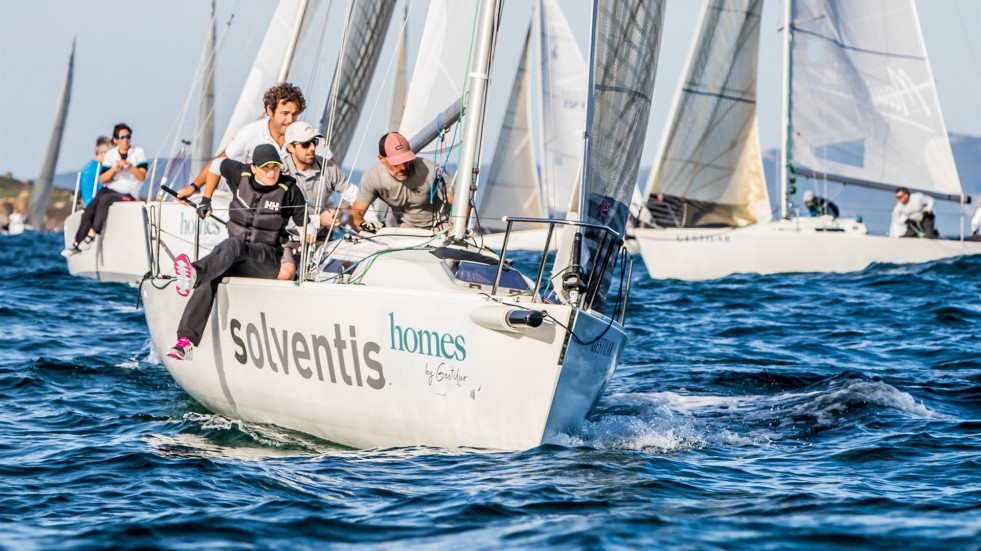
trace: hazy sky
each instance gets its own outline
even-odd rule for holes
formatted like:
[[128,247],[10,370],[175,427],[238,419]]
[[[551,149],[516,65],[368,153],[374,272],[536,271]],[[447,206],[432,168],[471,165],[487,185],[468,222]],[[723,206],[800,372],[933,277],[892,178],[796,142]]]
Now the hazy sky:
[[[169,155],[184,104],[191,105],[188,120],[193,119],[196,96],[189,96],[205,36],[210,3],[205,0],[0,0],[0,172],[10,171],[19,178],[36,178],[48,144],[56,105],[73,37],[77,37],[75,81],[57,172],[75,171],[91,157],[96,136],[110,133],[115,122],[126,121],[134,130],[134,144],[142,146],[150,157]],[[917,0],[917,6],[949,131],[981,136],[981,26],[981,0]],[[232,22],[222,39],[217,64],[216,140],[220,138],[276,4],[271,0],[221,0],[218,4],[219,35],[232,14]],[[643,167],[652,163],[703,4],[702,0],[669,0]],[[770,0],[765,6],[762,26],[759,89],[760,130],[763,149],[775,148],[779,142],[781,53],[778,39],[782,16],[780,4]],[[492,83],[484,154],[491,156],[531,11],[531,0],[510,0],[506,3],[504,33],[499,43],[496,75]],[[315,45],[299,46],[305,67],[291,79],[302,86],[310,101],[304,119],[316,125],[331,78],[346,0],[324,0],[330,6],[321,54],[318,58]],[[372,145],[387,117],[390,80],[378,74],[368,95],[366,111],[379,101],[372,125],[364,115],[352,144],[351,159],[363,136],[368,136],[355,165],[362,169],[375,160]],[[559,0],[585,52],[591,3],[586,0]],[[410,0],[410,71],[428,5],[427,0]],[[393,52],[398,24],[393,20],[379,66],[386,66]]]

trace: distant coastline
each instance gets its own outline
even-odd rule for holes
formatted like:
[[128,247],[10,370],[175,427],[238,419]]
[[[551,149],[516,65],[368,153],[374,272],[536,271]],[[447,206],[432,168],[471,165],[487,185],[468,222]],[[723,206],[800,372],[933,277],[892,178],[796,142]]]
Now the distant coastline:
[[[34,184],[34,180],[18,180],[9,171],[0,175],[0,226],[4,226],[8,223],[9,215],[13,212],[25,212]],[[71,213],[72,209],[71,203],[74,189],[66,189],[56,187],[52,189],[49,206],[45,213],[42,229],[46,231],[61,231],[65,220]]]

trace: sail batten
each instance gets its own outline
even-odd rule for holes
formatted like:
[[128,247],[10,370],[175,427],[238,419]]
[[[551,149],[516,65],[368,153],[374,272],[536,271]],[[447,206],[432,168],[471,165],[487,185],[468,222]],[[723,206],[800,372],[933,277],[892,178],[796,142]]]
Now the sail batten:
[[939,104],[939,100],[913,0],[795,0],[791,16],[791,124],[789,162],[799,175],[819,174],[833,180],[879,189],[902,186],[938,197],[961,197],[962,190]]
[[645,221],[662,227],[741,226],[768,221],[772,219],[762,166],[762,156],[759,144],[756,105],[757,58],[762,0],[708,0],[703,11],[699,33],[690,53],[684,80],[676,95],[670,124],[666,129],[658,158],[647,185]]

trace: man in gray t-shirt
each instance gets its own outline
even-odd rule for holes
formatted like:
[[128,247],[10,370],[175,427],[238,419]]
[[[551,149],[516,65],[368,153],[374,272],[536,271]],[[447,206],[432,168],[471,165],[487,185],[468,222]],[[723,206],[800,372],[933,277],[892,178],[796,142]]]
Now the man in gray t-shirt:
[[[374,232],[382,227],[381,222],[364,222],[364,215],[371,203],[378,197],[390,206],[401,227],[428,229],[441,229],[447,221],[449,207],[452,203],[453,181],[440,166],[436,166],[429,160],[417,158],[411,150],[405,137],[395,132],[391,132],[382,137],[379,143],[379,163],[371,167],[364,175],[360,184],[358,194],[350,213],[350,223],[353,228],[363,231]],[[434,180],[438,182],[434,193],[433,187]]]

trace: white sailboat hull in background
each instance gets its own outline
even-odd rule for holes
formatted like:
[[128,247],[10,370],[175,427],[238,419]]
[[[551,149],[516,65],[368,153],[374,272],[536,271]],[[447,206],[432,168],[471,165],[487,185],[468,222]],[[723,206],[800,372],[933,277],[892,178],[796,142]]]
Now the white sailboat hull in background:
[[850,272],[862,270],[874,263],[919,263],[968,254],[981,254],[981,242],[905,238],[901,239],[867,234],[864,224],[853,219],[832,220],[829,216],[783,220],[737,228],[640,228],[633,230],[637,246],[652,278],[659,279],[703,280],[719,278],[738,273],[767,274],[805,272]]
[[[208,253],[218,243],[227,238],[226,229],[213,220],[199,221],[193,208],[174,202],[156,202],[148,204],[142,201],[126,201],[111,205],[104,230],[89,249],[68,257],[67,261],[69,272],[75,276],[92,278],[102,281],[137,285],[151,269],[145,233],[144,210],[151,223],[149,231],[160,234],[161,251],[160,274],[173,275],[173,258],[182,253],[187,254],[193,259]],[[65,247],[71,246],[83,212],[78,210],[67,218],[64,225]],[[227,199],[219,198],[215,204],[216,212],[227,212]],[[195,232],[199,232],[198,250],[195,251]]]
[[176,328],[186,301],[172,289],[143,285],[142,292],[151,338],[169,372],[188,393],[212,411],[234,418],[288,427],[356,448],[420,445],[518,450],[536,447],[557,434],[574,430],[599,398],[611,376],[627,337],[621,326],[607,319],[562,305],[522,302],[524,308],[543,309],[574,331],[586,345],[569,336],[565,330],[548,317],[540,327],[507,328],[498,319],[509,309],[453,279],[441,261],[424,249],[381,255],[361,286],[309,281],[298,288],[291,282],[228,277],[221,285],[202,341],[190,360],[176,361],[161,354],[176,341]]
[[[548,231],[547,227],[538,229],[520,230],[513,230],[508,241],[508,251],[518,250],[529,251],[543,251]],[[493,233],[485,234],[476,238],[484,246],[498,251],[502,248],[505,235],[504,232]],[[562,228],[557,228],[553,233],[549,247],[552,251],[556,250],[559,237],[562,231]]]

